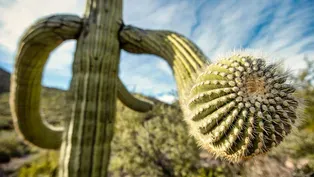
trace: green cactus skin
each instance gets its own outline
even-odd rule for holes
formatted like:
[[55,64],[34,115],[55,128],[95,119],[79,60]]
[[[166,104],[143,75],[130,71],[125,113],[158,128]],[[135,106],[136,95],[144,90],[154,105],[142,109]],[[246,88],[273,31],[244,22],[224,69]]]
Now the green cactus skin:
[[217,155],[236,162],[268,151],[279,144],[287,134],[289,134],[297,118],[296,111],[299,102],[292,95],[295,90],[292,85],[286,84],[287,74],[279,72],[276,65],[267,65],[264,59],[248,55],[235,54],[208,66],[204,72],[199,75],[190,91],[190,98],[187,106],[190,111],[186,119],[191,128],[191,133],[197,140],[202,147]]
[[127,90],[119,78],[117,81],[118,93],[118,97],[121,102],[126,106],[130,108],[135,111],[140,112],[146,112],[152,110],[154,103],[153,103],[149,101],[139,99],[135,97]]
[[121,26],[122,12],[122,0],[87,0],[86,10],[83,19],[83,25],[82,30],[78,38],[72,69],[73,75],[70,87],[69,92],[73,94],[71,97],[71,113],[69,122],[66,124],[61,147],[60,158],[58,172],[59,176],[87,177],[88,176],[92,177],[107,176],[107,168],[110,160],[111,144],[114,132],[114,127],[116,111],[117,89],[118,67],[120,55],[120,50],[118,38],[118,32]]
[[78,16],[70,15],[57,15],[44,18],[38,21],[28,29],[26,31],[20,41],[14,68],[11,79],[10,98],[10,107],[15,128],[20,135],[29,143],[45,149],[58,149],[62,141],[62,136],[63,128],[55,127],[50,126],[42,117],[40,113],[40,104],[41,82],[43,69],[50,53],[53,50],[64,41],[70,39],[75,39],[81,30],[81,20]]

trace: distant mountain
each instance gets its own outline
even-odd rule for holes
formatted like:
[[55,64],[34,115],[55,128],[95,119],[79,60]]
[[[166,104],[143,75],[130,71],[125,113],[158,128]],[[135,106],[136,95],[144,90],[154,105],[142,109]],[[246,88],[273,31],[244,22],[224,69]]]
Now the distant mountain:
[[0,94],[5,92],[9,92],[10,88],[10,73],[1,68],[0,69]]

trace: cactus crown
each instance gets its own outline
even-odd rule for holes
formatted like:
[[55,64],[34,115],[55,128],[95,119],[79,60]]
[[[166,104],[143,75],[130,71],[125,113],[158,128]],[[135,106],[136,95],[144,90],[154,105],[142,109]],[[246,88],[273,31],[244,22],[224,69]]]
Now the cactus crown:
[[189,101],[186,106],[189,111],[186,117],[186,120],[190,127],[191,133],[197,140],[202,147],[217,155],[228,159],[232,161],[240,161],[249,157],[269,151],[273,147],[278,145],[290,131],[297,118],[296,111],[299,103],[292,94],[296,91],[292,85],[286,84],[288,74],[280,71],[276,64],[266,65],[265,59],[248,55],[235,54],[231,56],[220,60],[216,63],[211,64],[199,75],[190,91]]

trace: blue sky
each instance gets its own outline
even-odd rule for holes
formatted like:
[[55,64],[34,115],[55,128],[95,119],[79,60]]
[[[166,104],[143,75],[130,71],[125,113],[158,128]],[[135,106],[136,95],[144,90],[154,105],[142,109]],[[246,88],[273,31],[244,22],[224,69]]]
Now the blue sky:
[[[304,66],[302,59],[305,54],[314,59],[314,1],[310,0],[306,1],[258,0],[254,1],[248,0],[237,1],[227,0],[216,1],[212,0],[124,0],[124,19],[125,23],[148,29],[164,29],[176,31],[186,36],[196,43],[213,62],[220,55],[238,49],[256,49],[270,56],[274,61],[283,60],[286,67],[296,71]],[[86,0],[0,0],[0,66],[11,72],[18,41],[25,29],[40,17],[57,13],[70,13],[82,16]],[[165,62],[157,57],[149,55],[133,55],[122,51],[120,67],[120,77],[129,90],[153,96],[165,101],[172,101],[173,97],[170,93],[176,89],[175,81],[172,72]],[[73,60],[75,41],[70,41],[64,43],[51,54],[45,69],[43,80],[43,85],[67,89],[71,78],[71,64]]]

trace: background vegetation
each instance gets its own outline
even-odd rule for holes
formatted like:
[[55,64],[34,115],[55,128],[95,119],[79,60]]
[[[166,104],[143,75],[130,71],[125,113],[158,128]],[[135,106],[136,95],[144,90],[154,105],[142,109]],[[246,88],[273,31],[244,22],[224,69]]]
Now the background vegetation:
[[[295,76],[291,78],[292,82],[298,86],[298,96],[305,98],[304,104],[305,104],[301,122],[292,134],[278,147],[266,155],[257,157],[239,164],[232,164],[216,158],[209,153],[198,148],[193,138],[189,135],[186,124],[183,122],[182,113],[177,102],[170,105],[161,102],[155,99],[137,95],[136,96],[151,100],[156,104],[153,110],[147,113],[138,113],[129,109],[118,102],[115,135],[112,145],[112,152],[109,176],[118,177],[147,176],[147,177],[194,176],[199,177],[258,176],[295,177],[314,176],[314,60],[310,60],[306,58],[307,64],[307,68],[301,71]],[[25,144],[17,135],[13,128],[8,101],[9,99],[9,92],[0,93],[0,177],[5,176],[55,176],[58,164],[58,151],[46,151],[35,148]],[[43,88],[42,93],[42,114],[51,124],[60,125],[66,119],[69,112],[69,108],[65,101],[66,97],[66,92],[61,90],[49,88]],[[0,79],[0,86],[3,80],[7,80],[5,73]]]

